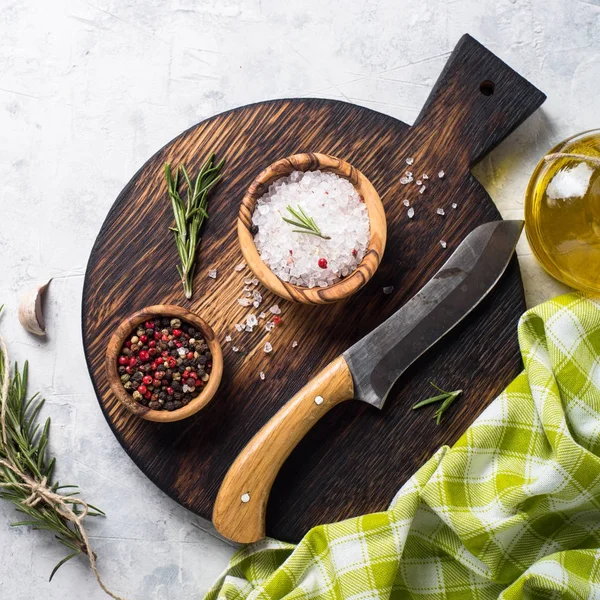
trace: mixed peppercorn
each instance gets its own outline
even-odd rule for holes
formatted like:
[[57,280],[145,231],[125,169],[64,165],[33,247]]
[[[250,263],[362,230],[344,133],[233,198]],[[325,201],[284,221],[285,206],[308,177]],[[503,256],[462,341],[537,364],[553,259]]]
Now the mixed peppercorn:
[[125,390],[139,403],[152,409],[173,411],[186,405],[199,394],[208,381],[212,367],[212,355],[201,331],[177,318],[157,318],[140,325],[125,342],[118,358],[118,371]]

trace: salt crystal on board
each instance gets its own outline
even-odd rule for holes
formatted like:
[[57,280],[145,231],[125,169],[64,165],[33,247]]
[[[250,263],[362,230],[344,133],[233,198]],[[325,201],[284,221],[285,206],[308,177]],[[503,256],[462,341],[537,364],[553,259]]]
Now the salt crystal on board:
[[216,279],[217,277],[217,270],[215,269],[210,269],[207,274],[209,278]]
[[252,327],[256,326],[258,323],[257,317],[253,314],[249,314],[251,315],[248,315],[246,320],[246,324]]
[[265,330],[268,332],[272,331],[275,326],[275,323],[271,322],[267,322],[265,326]]
[[422,194],[423,194],[426,189],[426,186],[424,185],[423,184],[419,190],[419,193]]
[[264,346],[264,352],[266,353],[270,353],[273,349],[272,345],[268,342],[266,342]]
[[422,181],[420,180],[418,180],[414,183],[419,186],[422,185]]
[[242,262],[238,264],[234,269],[236,272],[240,272],[246,267],[246,263],[244,262]]
[[230,342],[232,341],[232,337],[230,335],[226,335],[225,340],[225,342]]
[[253,331],[253,327],[249,325],[246,325],[245,330],[244,328],[245,332],[251,332]]
[[445,215],[445,212],[443,208],[438,208],[436,212],[437,212],[438,215],[443,216]]
[[406,159],[406,164],[411,165],[414,163],[414,158],[410,157]]
[[447,246],[447,245],[446,241],[442,240],[441,239],[440,244],[444,250]]
[[261,312],[258,317],[260,319],[265,319],[266,315],[266,314],[267,313]]
[[264,372],[262,371],[260,371],[259,375],[260,379],[264,381],[266,377]]
[[411,181],[410,179],[406,177],[402,177],[400,180],[400,182],[402,185],[406,185],[407,184]]
[[383,287],[383,293],[386,295],[391,295],[394,290],[394,286],[385,286],[387,287]]
[[233,346],[232,349],[232,351],[237,353],[239,350],[240,349],[236,346]]
[[403,205],[407,207],[411,206],[410,205],[410,203],[408,199],[404,199],[406,200],[403,200]]
[[241,306],[246,307],[250,306],[252,303],[252,301],[248,298],[239,298],[237,301]]
[[442,179],[443,177],[444,179],[445,174],[446,173],[442,170],[441,169],[438,173],[438,178]]
[[235,324],[235,329],[239,332],[243,331],[245,326],[243,324],[237,323],[239,324]]
[[257,278],[253,278],[252,281],[252,285],[256,286],[257,284],[258,286],[259,280]]
[[451,205],[453,209],[456,209],[457,208],[457,204],[456,203],[452,203],[452,205]]
[[251,285],[252,283],[252,279],[250,278],[245,278],[244,280],[244,284],[247,286]]
[[298,341],[294,340],[292,343],[292,347],[295,348],[298,346]]
[[277,315],[281,314],[281,310],[279,306],[276,304],[272,306],[269,309],[271,313]]
[[413,218],[415,213],[414,208],[412,208],[412,207],[408,209],[407,214],[408,218],[411,219]]
[[424,173],[422,175],[422,179],[425,180],[429,179],[429,178],[428,174]]

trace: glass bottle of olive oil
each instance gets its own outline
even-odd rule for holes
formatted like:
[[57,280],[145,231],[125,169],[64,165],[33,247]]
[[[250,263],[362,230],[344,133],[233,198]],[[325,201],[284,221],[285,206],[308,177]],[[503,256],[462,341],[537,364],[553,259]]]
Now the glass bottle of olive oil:
[[525,203],[525,215],[527,238],[537,258],[551,275],[569,286],[594,293],[600,293],[600,130],[592,130],[569,138],[551,150],[536,167],[528,186]]

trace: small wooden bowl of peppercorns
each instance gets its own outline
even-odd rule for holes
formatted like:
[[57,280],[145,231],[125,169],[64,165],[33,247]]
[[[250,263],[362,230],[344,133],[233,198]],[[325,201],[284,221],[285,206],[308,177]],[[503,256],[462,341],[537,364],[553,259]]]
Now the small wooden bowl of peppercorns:
[[157,305],[145,308],[128,317],[113,334],[109,343],[106,356],[106,370],[111,389],[119,401],[132,413],[147,420],[158,422],[173,422],[187,418],[202,409],[214,396],[220,383],[223,369],[223,359],[220,345],[211,327],[201,318],[183,308],[173,305]]

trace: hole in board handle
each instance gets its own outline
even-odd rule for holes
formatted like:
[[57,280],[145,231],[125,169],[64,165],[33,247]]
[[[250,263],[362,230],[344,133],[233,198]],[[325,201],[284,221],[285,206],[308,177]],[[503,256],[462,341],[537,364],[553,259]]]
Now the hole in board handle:
[[495,89],[495,85],[493,81],[489,80],[485,80],[480,83],[480,84],[479,88],[481,93],[485,96],[490,96],[494,94]]

